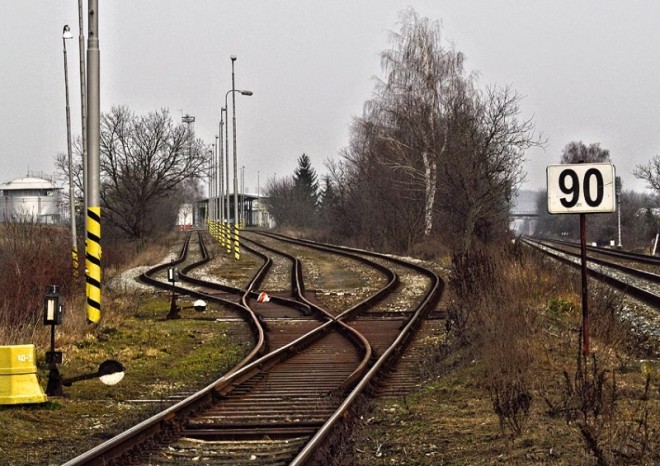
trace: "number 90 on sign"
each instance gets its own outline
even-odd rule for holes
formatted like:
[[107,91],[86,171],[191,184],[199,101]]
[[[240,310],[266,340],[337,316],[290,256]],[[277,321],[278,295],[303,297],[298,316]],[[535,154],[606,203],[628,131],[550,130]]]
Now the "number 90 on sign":
[[615,211],[615,168],[613,164],[607,163],[573,164],[551,165],[547,167],[548,212],[552,214],[571,213],[606,213]]

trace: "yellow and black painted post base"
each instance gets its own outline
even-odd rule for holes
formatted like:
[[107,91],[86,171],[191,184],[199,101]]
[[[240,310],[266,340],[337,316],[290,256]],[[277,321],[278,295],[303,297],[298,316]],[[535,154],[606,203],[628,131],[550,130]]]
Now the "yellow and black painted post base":
[[231,226],[228,222],[225,226],[226,242],[226,246],[227,254],[230,255],[231,253],[232,248],[231,235]]
[[234,228],[234,258],[236,261],[240,260],[239,238],[239,225],[235,223]]
[[72,273],[74,278],[78,278],[79,274],[79,262],[77,246],[73,246],[72,249]]
[[101,316],[101,252],[100,239],[101,235],[100,212],[100,207],[89,207],[87,218],[87,233],[86,268],[87,272],[86,279],[87,301],[87,319],[94,324],[100,322]]

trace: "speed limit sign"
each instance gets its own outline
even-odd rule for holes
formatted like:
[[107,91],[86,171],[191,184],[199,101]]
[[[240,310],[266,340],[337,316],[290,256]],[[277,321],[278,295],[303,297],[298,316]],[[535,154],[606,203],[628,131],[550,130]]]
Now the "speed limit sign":
[[547,204],[548,212],[552,214],[569,213],[601,213],[614,212],[616,196],[615,191],[615,166],[610,163],[585,163],[581,164],[573,164],[551,165],[547,167],[547,187],[548,199]]

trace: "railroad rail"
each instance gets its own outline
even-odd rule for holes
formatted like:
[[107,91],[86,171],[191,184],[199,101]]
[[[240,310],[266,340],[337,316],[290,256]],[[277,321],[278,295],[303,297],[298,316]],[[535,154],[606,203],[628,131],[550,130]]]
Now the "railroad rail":
[[[189,272],[211,260],[201,234],[197,233],[202,258],[181,268],[181,279],[187,285],[174,287],[175,291],[222,304],[242,314],[253,330],[255,344],[250,354],[228,373],[205,388],[173,406],[72,460],[67,465],[92,464],[217,464],[326,464],[332,455],[334,442],[346,434],[351,414],[376,387],[405,349],[424,319],[440,299],[443,285],[437,275],[421,266],[398,259],[369,252],[303,241],[271,235],[269,241],[311,248],[322,254],[340,255],[377,275],[384,284],[347,309],[328,309],[305,289],[302,259],[271,245],[267,245],[253,237],[242,239],[243,250],[262,259],[262,265],[244,288],[230,287],[192,277]],[[368,325],[360,318],[396,295],[400,284],[398,275],[386,263],[402,267],[425,277],[427,284],[415,303],[397,318],[375,319],[373,314]],[[275,255],[291,263],[289,296],[273,296],[266,304],[257,301],[259,287],[268,273]],[[170,264],[165,263],[153,268],[141,278],[159,288],[173,289],[172,285],[157,279]],[[175,264],[183,264],[187,257],[190,239],[188,235]]]
[[[588,258],[589,265],[587,273],[591,276],[655,308],[660,310],[660,296],[658,292],[660,281],[660,274],[624,265],[616,261],[593,257]],[[521,240],[526,244],[564,263],[576,268],[580,267],[580,253],[574,250],[576,245],[571,243],[525,238]],[[655,258],[626,253],[591,247],[590,251],[620,259],[647,264],[656,264],[653,260],[645,260]]]

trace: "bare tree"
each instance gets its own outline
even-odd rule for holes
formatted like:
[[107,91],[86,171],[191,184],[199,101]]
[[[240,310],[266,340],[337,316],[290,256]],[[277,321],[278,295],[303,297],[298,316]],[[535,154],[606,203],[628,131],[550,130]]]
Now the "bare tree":
[[655,191],[656,194],[660,195],[660,155],[656,155],[646,164],[637,165],[633,172],[634,175],[639,179],[646,181],[648,187]]
[[281,226],[292,226],[295,222],[294,218],[296,214],[294,207],[294,200],[295,184],[292,177],[286,177],[280,179],[274,178],[268,181],[264,190],[265,197],[264,202],[268,208],[276,223]]
[[[346,215],[334,221],[342,224],[340,230],[371,247],[409,252],[412,246],[423,233],[424,217],[424,193],[414,179],[402,175],[391,162],[396,157],[387,141],[380,137],[380,129],[377,122],[370,121],[372,114],[367,114],[363,117],[355,120],[351,128],[351,138],[349,146],[342,151],[342,159],[340,165],[342,178],[335,178],[335,185],[340,187],[339,193]],[[339,171],[330,171],[336,175]]]
[[464,75],[462,54],[441,44],[439,24],[418,17],[411,9],[403,15],[401,32],[392,36],[393,48],[382,54],[383,66],[388,76],[377,84],[373,99],[367,103],[362,117],[356,119],[351,128],[351,143],[342,153],[339,172],[343,178],[333,180],[339,191],[340,205],[350,206],[350,223],[344,230],[376,247],[397,249],[409,252],[414,245],[434,232],[443,234],[445,240],[464,253],[480,241],[485,243],[504,236],[508,229],[508,202],[523,178],[522,161],[524,150],[544,142],[534,135],[532,120],[520,120],[520,96],[509,88],[476,90],[476,77]]
[[485,92],[472,91],[462,100],[458,102],[453,114],[451,143],[449,152],[443,163],[443,176],[445,184],[439,187],[443,193],[441,207],[455,229],[452,236],[460,238],[460,250],[464,255],[472,248],[475,238],[486,244],[504,235],[508,229],[508,219],[509,201],[524,178],[522,164],[525,149],[544,144],[540,136],[535,137],[532,119],[519,120],[520,96],[509,88],[487,88]]
[[572,141],[565,146],[562,152],[561,159],[561,164],[573,164],[582,162],[589,163],[593,163],[610,162],[610,155],[609,150],[601,148],[599,143],[594,143],[587,146],[581,141],[578,142]]
[[[208,147],[198,140],[193,140],[193,134],[187,126],[174,124],[168,111],[163,109],[144,116],[136,116],[127,107],[115,107],[108,113],[101,116],[101,199],[108,218],[113,224],[131,238],[142,239],[161,226],[164,218],[175,219],[178,209],[169,196],[176,192],[184,181],[201,177],[207,160]],[[173,215],[162,216],[167,209]]]

